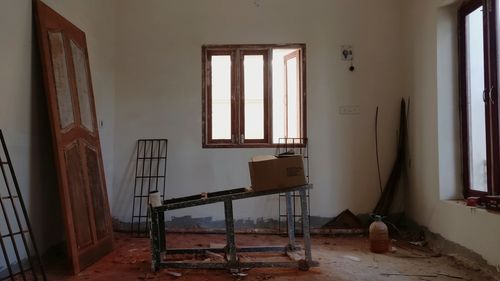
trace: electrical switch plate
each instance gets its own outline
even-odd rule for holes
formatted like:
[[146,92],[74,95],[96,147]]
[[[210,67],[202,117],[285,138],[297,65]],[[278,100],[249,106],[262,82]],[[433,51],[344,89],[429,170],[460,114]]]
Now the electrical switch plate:
[[339,114],[342,115],[356,115],[360,114],[360,109],[359,105],[345,105],[339,107]]
[[342,45],[341,48],[341,59],[344,61],[352,61],[353,59],[353,55],[352,46],[348,45]]

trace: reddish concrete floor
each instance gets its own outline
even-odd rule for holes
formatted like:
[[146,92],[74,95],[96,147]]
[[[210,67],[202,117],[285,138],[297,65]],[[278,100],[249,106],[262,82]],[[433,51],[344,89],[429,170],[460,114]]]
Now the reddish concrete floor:
[[[254,269],[244,272],[249,275],[241,279],[251,281],[276,280],[314,280],[323,281],[328,280],[351,281],[364,280],[368,281],[421,280],[435,281],[468,280],[486,281],[491,280],[500,280],[499,276],[485,268],[480,268],[459,262],[455,259],[450,257],[437,255],[426,249],[419,249],[402,244],[397,244],[393,253],[383,254],[374,254],[369,251],[367,237],[313,237],[313,258],[320,262],[320,267],[306,272],[295,269]],[[86,269],[77,276],[67,276],[56,263],[48,267],[49,280],[55,281],[92,280],[106,281],[157,280],[189,280],[212,281],[239,280],[225,270],[162,270],[158,273],[154,274],[150,272],[150,255],[149,240],[145,238],[132,238],[127,235],[118,233],[115,237],[115,250],[97,263]],[[181,234],[167,234],[167,241],[168,247],[208,247],[212,243],[224,243],[225,235]],[[241,246],[266,245],[283,245],[287,242],[286,238],[274,235],[237,235],[237,243]],[[168,271],[180,273],[182,277],[173,277]],[[262,256],[245,256],[241,258],[253,259],[262,258]]]

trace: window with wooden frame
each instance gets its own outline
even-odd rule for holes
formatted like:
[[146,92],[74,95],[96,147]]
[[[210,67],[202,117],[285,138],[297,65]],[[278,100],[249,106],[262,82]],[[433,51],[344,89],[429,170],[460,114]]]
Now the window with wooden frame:
[[282,138],[293,138],[306,139],[305,44],[288,44],[286,45],[207,45],[202,47],[202,111],[203,148],[262,147],[274,147]]
[[465,2],[460,8],[458,18],[459,32],[459,82],[462,150],[464,197],[474,196],[495,195],[500,195],[500,165],[499,142],[499,129],[498,76],[497,65],[498,57],[497,26],[499,13],[497,0],[473,0]]

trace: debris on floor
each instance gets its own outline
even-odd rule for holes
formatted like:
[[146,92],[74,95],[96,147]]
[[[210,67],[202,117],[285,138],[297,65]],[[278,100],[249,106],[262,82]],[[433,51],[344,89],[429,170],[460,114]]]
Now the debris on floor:
[[[163,269],[156,273],[151,273],[151,268],[149,248],[149,238],[134,238],[122,233],[115,233],[115,247],[114,251],[92,266],[83,271],[78,277],[63,274],[52,266],[47,267],[50,281],[74,281],[78,280],[101,281],[135,281],[139,280],[152,281],[160,280],[205,281],[232,281],[236,280],[255,281],[264,281],[268,280],[277,281],[291,280],[296,281],[396,281],[417,280],[440,281],[462,280],[477,281],[500,281],[498,273],[482,267],[473,268],[466,266],[455,257],[439,255],[424,246],[413,245],[407,242],[391,241],[392,245],[398,249],[396,253],[376,254],[369,252],[369,242],[367,236],[345,236],[335,237],[313,236],[313,254],[320,263],[320,267],[304,271],[297,269],[285,269],[265,268],[240,271],[235,277],[225,270],[185,269]],[[226,235],[214,234],[174,234],[167,234],[167,243],[169,247],[183,248],[192,247],[198,244],[207,246],[207,240],[219,244],[224,244]],[[288,238],[277,235],[236,235],[237,246],[252,246],[261,245],[263,241],[270,244],[285,244]],[[238,258],[242,259],[254,258],[251,254],[246,253]],[[204,255],[189,258],[206,259]],[[261,253],[257,258],[263,258]]]
[[346,209],[334,218],[324,225],[321,227],[323,228],[338,229],[362,229],[363,227],[361,222],[359,218],[355,215],[348,209]]
[[169,271],[166,271],[166,273],[175,277],[181,277],[182,275],[181,273]]
[[342,257],[344,257],[344,258],[354,261],[360,262],[362,260],[359,258],[354,256],[346,255]]
[[215,253],[210,251],[206,251],[206,255],[212,260],[224,260],[224,256],[220,254]]

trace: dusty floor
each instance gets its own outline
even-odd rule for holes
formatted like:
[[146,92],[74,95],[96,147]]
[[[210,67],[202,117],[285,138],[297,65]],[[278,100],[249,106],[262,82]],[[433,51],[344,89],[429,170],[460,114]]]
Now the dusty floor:
[[[408,245],[399,243],[395,245],[396,252],[385,254],[374,254],[369,252],[367,237],[313,237],[313,258],[320,262],[320,267],[306,272],[293,269],[254,269],[245,271],[249,275],[239,280],[295,280],[313,280],[324,281],[328,280],[349,281],[363,280],[370,281],[424,280],[433,281],[468,280],[486,281],[491,280],[500,280],[498,275],[489,274],[483,269],[467,266],[450,257],[438,255],[424,248],[419,249]],[[223,270],[162,270],[156,274],[150,273],[150,257],[149,240],[145,238],[132,238],[124,234],[116,234],[115,238],[116,242],[114,251],[76,277],[70,277],[66,275],[56,266],[49,266],[49,280],[57,281],[68,280],[118,280],[123,281],[136,280],[191,280],[214,281],[234,280],[239,279]],[[180,234],[167,234],[167,241],[168,247],[206,247],[213,243],[224,243],[224,235]],[[286,238],[274,235],[237,235],[237,243],[242,246],[261,245],[286,245]],[[181,277],[170,276],[167,271],[182,273]]]

